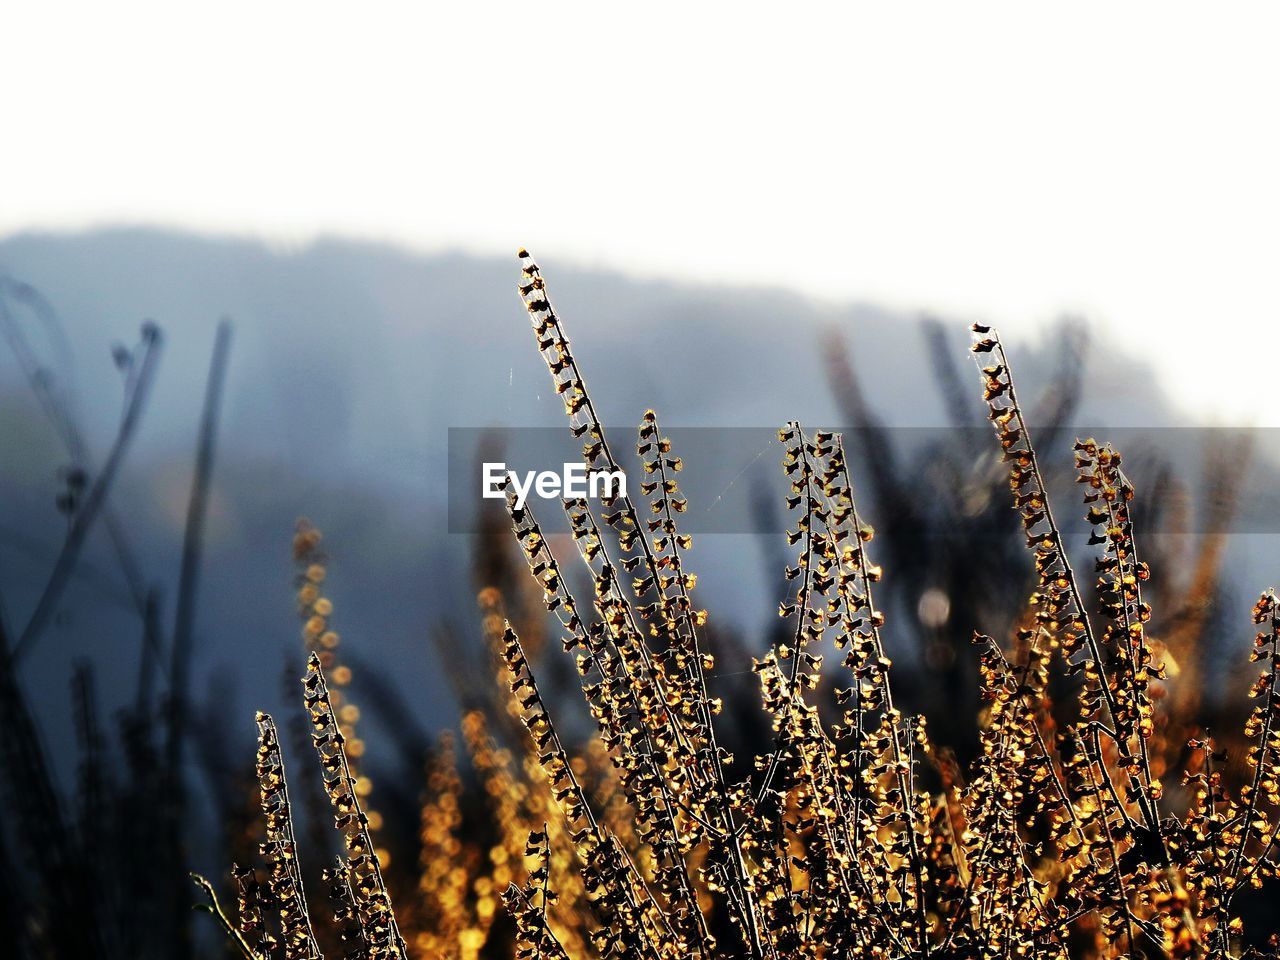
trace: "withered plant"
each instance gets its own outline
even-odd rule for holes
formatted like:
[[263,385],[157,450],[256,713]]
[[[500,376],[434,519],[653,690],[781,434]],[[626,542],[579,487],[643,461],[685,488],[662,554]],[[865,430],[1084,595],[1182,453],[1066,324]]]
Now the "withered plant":
[[[1169,717],[1164,642],[1150,631],[1149,566],[1140,556],[1131,513],[1136,496],[1119,451],[1090,438],[1076,441],[1074,465],[1093,551],[1087,581],[1055,515],[1002,342],[990,328],[975,324],[972,350],[1033,577],[1010,636],[974,635],[973,655],[983,706],[975,760],[965,768],[933,746],[923,717],[905,715],[895,699],[886,618],[874,595],[883,573],[871,555],[874,529],[856,505],[849,454],[840,435],[790,422],[778,433],[790,520],[784,636],[752,662],[772,737],[749,759],[734,759],[718,739],[707,612],[697,607],[678,458],[652,410],[643,413],[637,435],[639,495],[563,501],[572,547],[592,595],[581,603],[543,525],[509,493],[506,504],[517,542],[578,679],[595,734],[585,746],[564,738],[498,588],[487,584],[480,594],[483,635],[510,693],[467,712],[462,740],[501,833],[486,850],[464,848],[459,838],[463,784],[452,748],[433,757],[423,806],[421,904],[404,908],[415,929],[402,935],[384,878],[320,655],[312,652],[303,686],[311,735],[346,854],[323,875],[346,957],[406,957],[413,942],[424,956],[474,957],[492,938],[501,899],[518,958],[665,960],[688,957],[811,958],[1213,957],[1277,956],[1273,929],[1256,908],[1258,893],[1275,880],[1280,820],[1280,605],[1269,591],[1253,607],[1254,660],[1263,666],[1244,731],[1245,756],[1229,757],[1206,731],[1196,732],[1174,771],[1167,736],[1187,721]],[[318,938],[305,899],[275,726],[260,714],[258,773],[267,828],[262,872],[238,868],[239,917],[230,919],[201,880],[230,941],[247,958],[315,958]],[[520,291],[536,338],[588,470],[621,471],[538,266],[522,251]],[[328,611],[305,561],[300,594],[310,633],[324,647]],[[1165,781],[1180,774],[1186,803],[1171,803]],[[515,726],[514,750],[497,745]]]

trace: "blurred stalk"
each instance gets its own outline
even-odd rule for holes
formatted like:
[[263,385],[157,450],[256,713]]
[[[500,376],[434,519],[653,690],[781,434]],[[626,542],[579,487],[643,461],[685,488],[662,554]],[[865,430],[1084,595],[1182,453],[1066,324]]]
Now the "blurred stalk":
[[189,910],[187,888],[180,877],[184,855],[182,829],[184,823],[185,789],[182,767],[188,716],[190,666],[200,565],[221,402],[233,328],[225,318],[218,324],[206,388],[193,478],[187,513],[171,650],[170,683],[165,761],[168,850],[173,860],[171,872],[171,918],[175,936],[168,941],[183,955],[189,952]]

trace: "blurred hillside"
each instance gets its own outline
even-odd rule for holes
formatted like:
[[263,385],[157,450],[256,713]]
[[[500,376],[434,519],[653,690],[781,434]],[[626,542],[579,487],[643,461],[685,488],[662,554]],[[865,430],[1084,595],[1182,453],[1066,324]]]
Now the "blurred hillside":
[[[61,384],[74,386],[75,408],[94,454],[101,459],[119,420],[121,379],[111,360],[112,344],[134,342],[141,319],[154,318],[166,337],[151,402],[111,499],[137,545],[145,577],[173,597],[203,388],[217,320],[229,316],[235,325],[196,622],[195,690],[241,712],[247,742],[252,708],[277,709],[286,657],[300,659],[288,547],[294,520],[304,514],[323,527],[333,560],[329,587],[347,651],[377,666],[429,727],[452,723],[456,712],[427,632],[448,618],[469,643],[474,594],[468,568],[471,537],[447,534],[445,519],[446,430],[451,427],[560,426],[562,421],[515,290],[516,262],[445,254],[420,256],[393,247],[329,240],[286,251],[255,242],[142,230],[107,230],[80,235],[22,235],[0,242],[0,272],[39,290],[58,312],[60,335],[29,324],[31,342]],[[814,425],[845,422],[826,375],[824,333],[837,330],[871,408],[889,426],[945,426],[951,416],[929,352],[950,344],[975,418],[982,414],[961,319],[943,321],[944,341],[929,340],[919,318],[860,304],[820,304],[784,291],[675,285],[554,263],[546,264],[604,422],[631,428],[648,405],[660,411],[665,426],[772,427],[792,416]],[[55,508],[58,470],[68,464],[11,354],[0,354],[0,500],[0,595],[10,621],[23,622],[55,556],[67,523]],[[53,744],[70,738],[67,682],[73,662],[88,657],[97,664],[106,707],[131,695],[140,633],[103,538],[95,535],[58,618],[22,667]],[[727,625],[743,626],[762,644],[782,585],[762,578],[761,551],[744,536],[716,536],[699,540],[700,598]],[[1083,369],[1076,423],[1162,427],[1175,423],[1142,361],[1112,353],[1096,330]],[[1062,364],[1062,332],[1049,329],[1014,343],[1020,384],[1051,383]],[[1271,569],[1241,585],[1243,595],[1257,590]],[[376,744],[379,717],[373,712],[369,739]]]

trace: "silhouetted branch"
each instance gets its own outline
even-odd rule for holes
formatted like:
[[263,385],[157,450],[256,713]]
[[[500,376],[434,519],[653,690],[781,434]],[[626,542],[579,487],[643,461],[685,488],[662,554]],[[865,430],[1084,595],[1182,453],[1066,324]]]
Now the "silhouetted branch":
[[132,387],[126,394],[126,406],[119,431],[102,470],[95,479],[83,503],[76,512],[54,568],[33,613],[14,647],[12,656],[17,662],[36,640],[54,613],[76,564],[87,535],[105,502],[109,491],[140,421],[153,378],[161,341],[160,329],[149,322],[142,327],[142,358],[136,365],[138,371]]

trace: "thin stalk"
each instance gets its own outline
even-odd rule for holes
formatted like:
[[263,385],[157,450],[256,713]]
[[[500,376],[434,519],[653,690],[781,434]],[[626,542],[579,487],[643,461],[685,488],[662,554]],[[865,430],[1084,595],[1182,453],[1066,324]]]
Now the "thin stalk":
[[143,354],[132,389],[128,392],[124,414],[117,435],[102,469],[95,479],[83,503],[75,515],[49,578],[32,614],[14,646],[12,658],[18,662],[37,640],[41,632],[52,617],[75,568],[87,536],[106,501],[109,492],[140,422],[154,376],[161,340],[159,329],[149,324],[143,327]]

